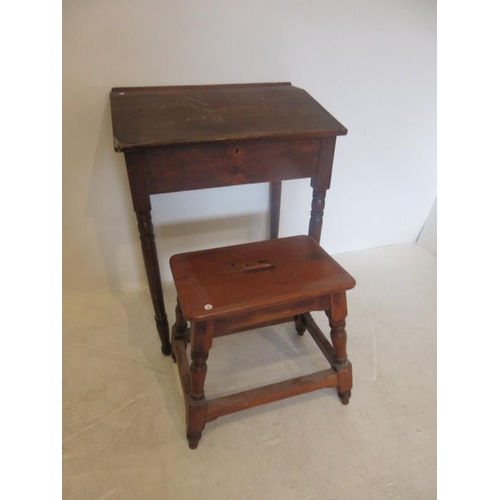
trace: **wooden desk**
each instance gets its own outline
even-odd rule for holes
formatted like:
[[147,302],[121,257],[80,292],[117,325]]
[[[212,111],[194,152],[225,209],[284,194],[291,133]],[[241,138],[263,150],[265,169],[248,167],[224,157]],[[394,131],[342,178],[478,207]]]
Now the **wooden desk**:
[[124,153],[126,162],[133,204],[136,215],[146,271],[163,353],[167,355],[171,353],[168,321],[165,308],[151,213],[150,196],[155,194],[270,181],[271,185],[270,217],[271,238],[278,237],[281,190],[281,180],[310,178],[313,191],[309,235],[319,242],[321,231],[326,192],[329,189],[336,137],[347,133],[347,129],[342,125],[302,89],[294,87],[289,83],[161,87],[113,88],[110,94],[115,151]]

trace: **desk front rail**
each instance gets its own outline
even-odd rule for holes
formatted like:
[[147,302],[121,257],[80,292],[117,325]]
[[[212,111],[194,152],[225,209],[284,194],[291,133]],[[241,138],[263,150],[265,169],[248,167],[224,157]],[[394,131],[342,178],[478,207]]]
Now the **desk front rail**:
[[145,151],[143,153],[149,193],[153,194],[264,182],[269,182],[301,178],[314,177],[317,171],[320,157],[321,140],[307,140],[266,142],[244,142],[231,144],[199,145],[191,147],[179,146],[166,149]]

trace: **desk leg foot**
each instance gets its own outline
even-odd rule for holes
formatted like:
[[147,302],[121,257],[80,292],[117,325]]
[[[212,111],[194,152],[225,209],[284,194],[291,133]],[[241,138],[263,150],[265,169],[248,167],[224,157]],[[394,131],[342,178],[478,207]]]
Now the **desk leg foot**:
[[161,342],[161,351],[165,356],[169,356],[171,353],[171,346],[168,334],[169,330],[169,326],[166,314],[163,318],[159,318],[155,317],[156,325],[157,329]]
[[295,327],[297,332],[299,336],[303,336],[306,329],[306,327],[304,315],[300,314],[302,315],[296,315],[294,319]]

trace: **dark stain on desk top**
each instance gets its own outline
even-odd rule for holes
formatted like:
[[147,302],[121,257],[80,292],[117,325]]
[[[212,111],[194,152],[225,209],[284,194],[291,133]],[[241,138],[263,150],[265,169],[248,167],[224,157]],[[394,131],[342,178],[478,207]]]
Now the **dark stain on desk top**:
[[121,152],[174,145],[250,141],[262,139],[300,139],[329,137],[347,134],[347,129],[342,125],[305,91],[286,83],[265,83],[259,84],[216,85],[210,86],[144,87],[113,88],[110,94],[115,150]]

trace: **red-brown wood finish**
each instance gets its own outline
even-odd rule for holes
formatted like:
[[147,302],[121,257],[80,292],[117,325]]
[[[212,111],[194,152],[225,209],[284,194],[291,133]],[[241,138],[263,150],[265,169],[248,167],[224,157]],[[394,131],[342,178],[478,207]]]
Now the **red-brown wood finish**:
[[355,280],[309,236],[290,237],[173,255],[170,259],[170,263],[184,317],[189,321],[199,321],[211,319],[219,320],[229,316],[243,316],[247,313],[280,310],[295,301],[315,301],[324,297],[329,300],[332,293],[353,288]]
[[[219,266],[229,256],[225,249],[190,256],[202,267],[208,262],[220,271],[209,281],[197,287],[181,262],[184,257],[176,256],[172,261],[174,269],[185,269],[185,275],[176,278],[179,297],[171,339],[185,397],[188,440],[191,447],[196,448],[206,422],[231,412],[324,387],[336,387],[343,403],[348,402],[352,385],[352,370],[345,351],[345,291],[355,285],[353,279],[319,247],[327,191],[330,186],[336,139],[348,130],[306,92],[286,82],[241,84],[156,87],[115,87],[110,94],[115,151],[125,153],[130,188],[158,332],[164,354],[170,354],[171,346],[152,220],[150,197],[156,194],[260,182],[270,182],[269,244],[254,244],[238,250],[246,259],[232,259],[233,267],[226,269]],[[293,320],[299,336],[308,330],[330,364],[332,369],[209,402],[203,388],[206,375],[208,354],[214,337],[244,330]],[[310,178],[312,190],[309,237],[282,241],[278,239],[282,180]],[[315,310],[325,310],[329,316],[332,344],[327,340],[308,312]],[[214,282],[232,301],[221,301],[211,309],[199,308],[208,304],[202,294],[214,291]],[[191,364],[185,352],[189,342],[191,346]],[[217,294],[209,299],[215,302],[224,297]],[[268,283],[273,276],[280,279]]]
[[[352,385],[351,366],[347,359],[345,323],[347,312],[345,292],[355,286],[355,280],[309,236],[295,236],[175,255],[169,260],[179,299],[179,310],[191,324],[191,356],[189,392],[184,393],[188,410],[187,434],[190,447],[196,449],[205,423],[226,414],[325,387],[337,387],[340,400],[347,405]],[[214,337],[246,329],[251,329],[266,323],[282,322],[294,318],[301,318],[304,328],[308,329],[329,363],[332,369],[210,401],[206,399],[203,388],[207,370],[208,352]],[[328,342],[308,311],[325,310],[330,322],[332,345]],[[186,357],[186,344],[176,341],[174,345],[175,358]],[[187,362],[178,365],[181,379],[189,377],[185,371]]]

